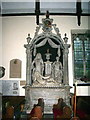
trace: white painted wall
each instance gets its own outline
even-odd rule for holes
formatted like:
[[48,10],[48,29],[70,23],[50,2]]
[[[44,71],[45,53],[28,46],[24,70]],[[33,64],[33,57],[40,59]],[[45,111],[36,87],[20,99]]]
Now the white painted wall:
[[76,93],[77,96],[90,96],[90,86],[77,86]]
[[[2,59],[2,63],[5,68],[6,68],[5,75],[3,78],[3,80],[12,80],[12,78],[9,78],[9,68],[10,64],[9,64],[11,59],[15,59],[16,58],[22,60],[22,77],[20,78],[16,78],[19,80],[25,80],[26,78],[26,55],[25,51],[24,44],[26,44],[26,39],[29,32],[31,36],[32,39],[33,37],[35,32],[36,24],[36,18],[32,16],[31,17],[27,16],[20,17],[16,16],[14,17],[3,17],[2,20],[2,54],[0,51],[0,55],[3,54]],[[74,29],[88,29],[88,17],[84,17],[84,15],[81,19],[81,26],[78,26],[77,23],[77,17],[73,16],[72,17],[70,16],[52,16],[50,17],[54,19],[54,23],[58,25],[56,26],[59,28],[62,38],[63,38],[65,33],[67,33],[67,36],[69,39],[68,43],[71,44],[71,48],[69,50],[69,77],[70,85],[74,84],[73,83],[73,75],[72,58],[72,51],[71,34],[71,30]],[[44,16],[42,16],[41,18],[40,16],[40,24],[41,22],[42,17],[46,17]],[[0,41],[0,45],[1,47],[1,43]]]
[[2,66],[2,17],[0,17],[0,66]]
[[3,49],[3,67],[4,65],[6,69],[6,73],[4,77],[2,78],[6,80],[12,79],[10,78],[9,77],[9,68],[10,64],[9,64],[11,59],[15,59],[16,58],[22,60],[22,75],[21,80],[25,80],[26,78],[26,55],[25,51],[24,44],[26,44],[27,41],[26,40],[28,33],[32,34],[31,35],[31,37],[33,37],[35,30],[35,18],[33,17],[4,17],[2,21],[2,27],[3,25],[2,33]]

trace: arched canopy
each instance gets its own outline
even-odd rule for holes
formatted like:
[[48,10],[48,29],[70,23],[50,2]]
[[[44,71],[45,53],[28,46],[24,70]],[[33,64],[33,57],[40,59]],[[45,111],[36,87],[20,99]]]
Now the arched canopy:
[[41,34],[40,34],[34,38],[32,39],[31,44],[31,49],[33,49],[35,47],[40,47],[45,45],[47,41],[49,43],[52,48],[56,48],[61,47],[59,48],[64,49],[64,44],[62,38],[61,38],[55,34],[53,33],[48,34],[48,35],[43,33]]

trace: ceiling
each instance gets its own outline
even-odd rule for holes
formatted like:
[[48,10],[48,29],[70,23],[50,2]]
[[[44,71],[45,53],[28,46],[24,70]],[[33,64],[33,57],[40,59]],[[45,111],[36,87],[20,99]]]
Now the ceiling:
[[[39,9],[40,7],[39,11],[40,10],[39,14],[41,14],[41,15],[46,13],[47,9],[51,14],[55,15],[53,14],[69,14],[67,13],[75,14],[76,12],[76,1],[78,0],[74,0],[74,2],[70,1],[71,2],[60,2],[57,0],[53,0],[53,2],[46,2],[49,0],[35,0],[37,1],[31,0],[31,2],[1,2],[1,13],[3,16],[10,15],[24,15],[22,14],[29,15],[35,15],[36,6],[36,2],[39,2]],[[81,3],[82,13],[83,15],[87,15],[90,14],[90,2],[86,1],[88,2],[83,2]]]

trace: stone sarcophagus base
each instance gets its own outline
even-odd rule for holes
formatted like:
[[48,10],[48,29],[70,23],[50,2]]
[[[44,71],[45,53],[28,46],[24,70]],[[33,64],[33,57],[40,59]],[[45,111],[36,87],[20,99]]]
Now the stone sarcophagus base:
[[30,102],[29,100],[30,104],[29,102],[30,107],[30,111],[32,109],[34,104],[37,104],[39,98],[43,98],[44,100],[44,113],[52,113],[53,105],[56,104],[57,104],[59,98],[63,98],[67,105],[71,104],[70,103],[69,92],[70,94],[69,90],[70,92],[70,87],[69,86],[66,86],[62,87],[44,87],[46,88],[40,87],[42,88],[38,87],[30,87],[28,92],[28,96],[30,96]]

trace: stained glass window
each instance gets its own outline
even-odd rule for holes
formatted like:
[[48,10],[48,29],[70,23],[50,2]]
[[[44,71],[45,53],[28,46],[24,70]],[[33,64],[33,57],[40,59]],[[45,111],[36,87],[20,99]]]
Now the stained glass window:
[[73,43],[74,57],[74,78],[77,79],[81,78],[81,77],[85,76],[90,79],[90,33],[87,37],[87,34],[83,33],[85,34],[75,34],[71,35],[73,36]]

